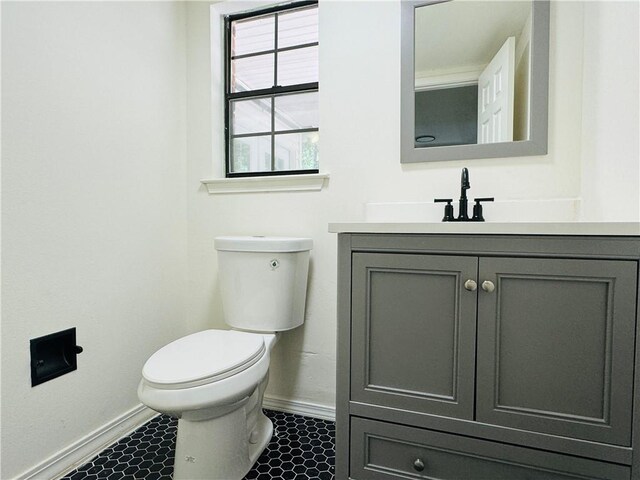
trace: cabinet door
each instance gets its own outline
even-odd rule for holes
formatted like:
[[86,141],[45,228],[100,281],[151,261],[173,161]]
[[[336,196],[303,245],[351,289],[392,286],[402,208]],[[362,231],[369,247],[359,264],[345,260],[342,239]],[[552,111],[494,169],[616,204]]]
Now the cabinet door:
[[635,262],[623,261],[550,259],[481,258],[479,269],[479,283],[488,280],[496,286],[492,292],[479,288],[478,309],[477,420],[487,423],[620,445],[630,445],[633,377],[637,266]]
[[464,284],[467,279],[475,279],[477,275],[477,257],[353,253],[352,281],[351,398],[356,401],[415,411],[473,419],[474,387],[476,292],[465,289]]

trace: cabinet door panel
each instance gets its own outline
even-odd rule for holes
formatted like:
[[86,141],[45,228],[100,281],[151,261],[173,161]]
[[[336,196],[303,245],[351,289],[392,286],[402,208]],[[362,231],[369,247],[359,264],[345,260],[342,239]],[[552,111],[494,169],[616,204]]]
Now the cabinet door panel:
[[466,290],[463,285],[467,279],[475,279],[477,274],[477,259],[473,257],[355,253],[353,257],[352,340],[352,400],[423,412],[473,419],[476,292]]
[[637,268],[635,262],[594,260],[482,258],[480,262],[479,284],[488,279],[495,284],[495,292],[480,291],[478,299],[478,322],[477,421],[621,445],[630,445],[633,377],[636,284]]

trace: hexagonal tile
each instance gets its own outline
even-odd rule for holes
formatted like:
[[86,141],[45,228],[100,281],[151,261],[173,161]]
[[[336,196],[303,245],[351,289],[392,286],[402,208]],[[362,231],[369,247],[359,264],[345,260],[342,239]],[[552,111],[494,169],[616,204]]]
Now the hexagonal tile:
[[[335,425],[331,422],[286,413],[264,410],[274,424],[274,434],[271,441],[250,472],[246,475],[245,480],[295,480],[300,479],[333,480],[335,459],[334,448]],[[129,479],[152,480],[170,480],[172,475],[175,451],[177,420],[165,415],[161,415],[154,418],[134,432],[108,448],[91,461],[66,475],[60,480],[112,480]]]

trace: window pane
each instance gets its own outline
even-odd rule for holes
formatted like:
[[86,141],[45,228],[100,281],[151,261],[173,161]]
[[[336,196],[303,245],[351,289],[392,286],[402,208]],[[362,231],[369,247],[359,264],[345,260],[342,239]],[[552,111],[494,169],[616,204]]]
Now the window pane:
[[311,8],[280,14],[278,20],[278,48],[281,48],[298,45],[318,42],[318,8],[314,6]]
[[231,33],[231,56],[241,55],[274,49],[275,27],[275,15],[246,19],[232,22]]
[[233,101],[231,104],[232,126],[232,135],[251,133],[262,133],[271,131],[271,109],[272,97]]
[[318,82],[318,46],[292,50],[278,53],[278,79],[277,84],[282,86]]
[[312,128],[317,128],[319,124],[318,103],[318,92],[308,92],[310,93],[294,94],[275,97],[275,127],[276,131]]
[[290,170],[313,169],[318,169],[319,161],[319,132],[305,132],[307,133],[283,134],[275,135],[275,153],[276,157],[274,170]]
[[239,92],[273,87],[274,75],[274,54],[265,54],[231,61],[231,92]]
[[271,171],[271,136],[257,136],[255,137],[245,137],[233,139],[231,157],[231,173]]

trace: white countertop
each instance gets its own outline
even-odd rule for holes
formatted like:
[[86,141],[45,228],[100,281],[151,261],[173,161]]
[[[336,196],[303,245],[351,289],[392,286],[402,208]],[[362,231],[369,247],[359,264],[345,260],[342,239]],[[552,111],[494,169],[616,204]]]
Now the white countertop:
[[400,223],[347,222],[343,223],[329,223],[329,233],[388,233],[411,234],[493,234],[548,235],[640,236],[640,223],[634,222],[540,222],[536,223],[524,222],[510,222],[506,223],[490,222],[480,222]]

